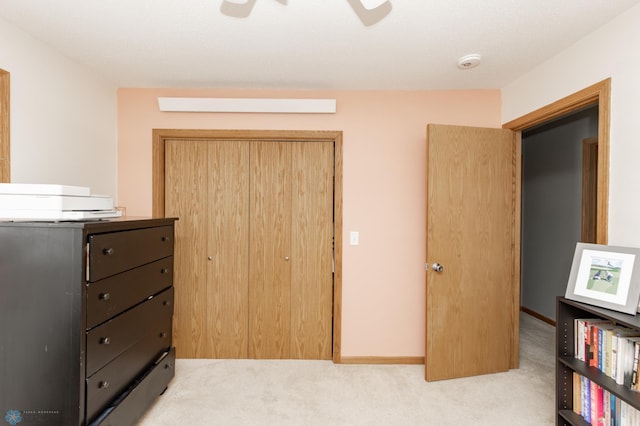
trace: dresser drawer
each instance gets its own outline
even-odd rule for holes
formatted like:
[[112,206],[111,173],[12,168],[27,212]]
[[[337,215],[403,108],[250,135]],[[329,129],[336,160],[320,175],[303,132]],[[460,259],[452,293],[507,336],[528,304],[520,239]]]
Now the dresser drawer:
[[90,329],[118,314],[143,301],[149,297],[172,285],[173,279],[173,257],[171,256],[148,264],[89,284],[87,290],[87,329]]
[[159,359],[129,388],[114,401],[96,418],[90,424],[90,426],[132,426],[136,424],[137,420],[141,418],[148,407],[153,403],[156,398],[166,390],[167,386],[175,374],[175,348],[171,348],[171,350],[163,354],[164,356]]
[[93,234],[88,237],[89,250],[88,248],[87,280],[91,282],[134,268],[171,255],[173,251],[173,227],[169,226],[157,227],[101,234]]
[[167,338],[162,338],[159,330],[171,329],[171,319],[167,318],[151,333],[147,337],[135,344],[110,362],[86,380],[87,396],[86,418],[91,420],[107,408],[110,403],[131,386],[133,379],[140,376],[157,360],[160,355],[168,350],[170,346]]
[[86,373],[89,377],[109,362],[132,346],[151,334],[161,336],[167,340],[166,346],[171,346],[171,325],[166,330],[158,327],[167,325],[167,318],[172,318],[173,310],[173,286],[166,290],[151,299],[87,332],[86,355]]

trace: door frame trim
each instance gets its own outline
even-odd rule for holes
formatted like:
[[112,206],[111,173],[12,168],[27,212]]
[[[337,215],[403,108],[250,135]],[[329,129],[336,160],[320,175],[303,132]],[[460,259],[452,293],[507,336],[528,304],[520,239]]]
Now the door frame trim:
[[598,104],[598,168],[596,204],[596,240],[598,244],[607,244],[608,240],[609,167],[611,88],[611,78],[607,78],[581,90],[522,116],[503,124],[502,128],[509,129],[515,132],[516,154],[516,180],[515,184],[516,206],[514,277],[513,305],[514,309],[514,327],[512,341],[512,351],[511,368],[518,368],[519,362],[519,321],[521,282],[520,276],[521,236],[521,228],[522,152],[522,131],[532,127],[566,115],[588,106]]
[[598,104],[598,168],[597,191],[597,244],[607,244],[608,238],[608,212],[609,190],[609,158],[610,136],[610,104],[611,78],[608,78],[521,117],[503,124],[503,128],[512,130],[520,133],[524,130],[571,113],[579,109],[592,105]]
[[305,142],[322,141],[334,142],[334,277],[333,300],[333,363],[341,363],[342,299],[342,254],[343,180],[342,131],[264,130],[173,129],[152,129],[152,217],[164,217],[165,213],[165,145],[167,139],[246,140],[275,141],[301,141]]
[[9,183],[11,175],[10,174],[10,73],[0,68],[0,183]]
[[596,239],[596,230],[593,224],[597,225],[597,204],[592,197],[595,191],[597,201],[597,182],[598,168],[597,164],[598,158],[598,137],[585,138],[582,142],[582,203],[581,238],[581,242],[593,243]]

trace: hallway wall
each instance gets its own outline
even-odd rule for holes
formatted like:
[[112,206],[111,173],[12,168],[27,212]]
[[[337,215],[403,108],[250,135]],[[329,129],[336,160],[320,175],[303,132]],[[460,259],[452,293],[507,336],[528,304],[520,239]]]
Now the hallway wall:
[[555,306],[556,296],[565,294],[569,274],[576,244],[581,238],[582,192],[582,144],[584,139],[598,135],[598,111],[596,106],[523,133],[522,224],[522,287],[521,298],[522,306],[555,321]]

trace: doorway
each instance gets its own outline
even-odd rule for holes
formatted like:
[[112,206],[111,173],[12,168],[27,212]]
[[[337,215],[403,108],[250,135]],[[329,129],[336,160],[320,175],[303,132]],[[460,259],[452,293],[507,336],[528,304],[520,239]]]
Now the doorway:
[[341,308],[342,221],[342,132],[322,131],[255,131],[233,130],[154,130],[153,139],[153,217],[161,217],[165,215],[165,181],[166,175],[165,162],[168,143],[172,140],[208,141],[247,142],[259,142],[264,143],[279,142],[288,143],[296,141],[302,144],[316,142],[330,143],[333,147],[331,158],[333,169],[332,183],[333,189],[333,282],[332,318],[332,348],[331,353],[334,362],[340,362]]
[[[522,310],[532,315],[555,321],[555,297],[564,295],[577,241],[594,243],[596,226],[595,211],[597,165],[594,161],[597,157],[598,106],[594,105],[523,132],[522,139],[522,254],[521,258],[522,272]],[[585,139],[594,142],[585,144]]]
[[[597,173],[595,180],[595,223],[595,243],[600,244],[607,244],[608,236],[609,155],[610,101],[611,79],[609,78],[521,117],[504,124],[503,128],[510,129],[516,131],[516,142],[518,169],[517,175],[521,177],[516,183],[517,187],[522,188],[522,133],[527,130],[591,106],[597,107],[597,131],[598,147],[596,155]],[[517,239],[515,247],[517,251],[515,268],[516,287],[521,288],[521,265],[520,261],[522,249],[522,225],[521,221],[516,224],[516,233]],[[552,320],[541,315],[541,319],[554,324]],[[522,198],[515,205],[521,206]],[[521,217],[522,212],[517,212],[517,217]]]

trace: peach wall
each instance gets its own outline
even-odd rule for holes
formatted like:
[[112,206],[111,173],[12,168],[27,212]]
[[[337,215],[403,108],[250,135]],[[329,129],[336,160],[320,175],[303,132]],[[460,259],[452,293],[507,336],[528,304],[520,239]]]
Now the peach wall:
[[[425,226],[425,130],[428,123],[499,127],[501,122],[500,90],[457,91],[265,91],[165,89],[119,89],[118,97],[118,205],[126,206],[128,215],[151,215],[151,137],[153,128],[301,130],[343,130],[344,183],[343,190],[343,323],[342,356],[414,357],[424,355],[424,272],[426,231]],[[158,111],[157,96],[205,97],[336,98],[337,114],[287,114],[167,113]],[[348,246],[350,231],[360,231],[360,246]]]

